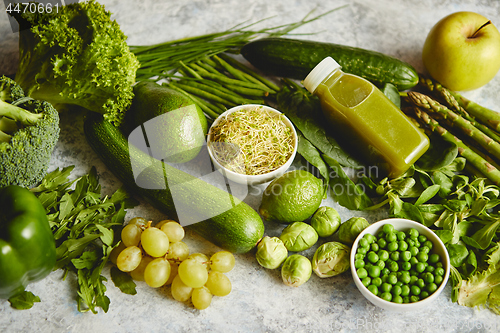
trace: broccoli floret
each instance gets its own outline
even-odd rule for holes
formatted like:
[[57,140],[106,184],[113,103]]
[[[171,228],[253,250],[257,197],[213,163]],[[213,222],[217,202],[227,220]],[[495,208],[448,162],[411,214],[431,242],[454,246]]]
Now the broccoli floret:
[[29,97],[25,97],[21,88],[12,80],[2,75],[0,79],[0,187],[11,185],[17,185],[31,187],[39,183],[45,175],[48,168],[53,150],[59,138],[59,115],[56,109],[49,103],[45,101],[35,100]]
[[36,99],[45,100],[58,107],[59,104],[73,104],[101,114],[116,126],[120,125],[133,97],[132,87],[139,64],[135,56],[129,49],[125,36],[117,22],[110,18],[111,14],[100,4],[92,0],[68,5],[61,7],[58,12],[47,13],[15,11],[10,13],[19,22],[20,28],[19,44],[20,58],[15,80],[24,90],[26,95]]

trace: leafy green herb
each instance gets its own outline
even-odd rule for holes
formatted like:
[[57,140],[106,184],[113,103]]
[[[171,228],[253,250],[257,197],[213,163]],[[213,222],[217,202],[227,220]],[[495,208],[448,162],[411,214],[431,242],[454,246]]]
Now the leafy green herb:
[[56,243],[56,249],[57,257],[56,268],[64,269],[66,273],[73,272],[77,275],[78,283],[78,311],[91,311],[96,314],[98,306],[107,312],[109,308],[110,300],[105,294],[106,290],[106,279],[101,273],[108,260],[111,250],[120,243],[114,236],[115,232],[123,225],[126,209],[137,205],[136,201],[130,198],[122,187],[110,196],[102,197],[100,184],[96,170],[93,166],[89,173],[70,182],[69,177],[74,166],[69,166],[61,170],[57,169],[46,176],[38,187],[32,189],[44,206],[46,210]]
[[110,271],[111,278],[115,285],[116,286],[124,293],[131,295],[135,295],[137,293],[136,289],[136,285],[132,278],[128,273],[120,271],[117,267],[113,266]]
[[20,310],[23,310],[32,308],[35,302],[40,302],[40,298],[29,291],[24,291],[11,297],[8,300],[13,308]]

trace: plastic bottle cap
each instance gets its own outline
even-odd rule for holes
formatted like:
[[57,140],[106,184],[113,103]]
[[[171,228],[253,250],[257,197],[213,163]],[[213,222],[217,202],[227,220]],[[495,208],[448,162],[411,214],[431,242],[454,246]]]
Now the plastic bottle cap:
[[303,83],[305,87],[309,92],[314,93],[319,84],[335,71],[341,67],[332,57],[326,57],[319,63],[314,67],[312,71],[308,74]]

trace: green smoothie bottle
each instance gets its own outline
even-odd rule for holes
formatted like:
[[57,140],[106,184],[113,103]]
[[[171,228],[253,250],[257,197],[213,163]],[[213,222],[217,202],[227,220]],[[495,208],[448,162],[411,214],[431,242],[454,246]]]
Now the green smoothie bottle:
[[[358,76],[342,72],[339,64],[332,57],[327,57],[318,64],[307,76],[304,81],[305,88],[310,92],[319,97],[324,114],[339,141],[347,143],[354,153],[362,159],[369,165],[376,166],[376,177],[387,177],[395,178],[403,174],[429,147],[429,139],[412,121],[373,84],[367,80]],[[369,172],[373,173],[372,167]]]

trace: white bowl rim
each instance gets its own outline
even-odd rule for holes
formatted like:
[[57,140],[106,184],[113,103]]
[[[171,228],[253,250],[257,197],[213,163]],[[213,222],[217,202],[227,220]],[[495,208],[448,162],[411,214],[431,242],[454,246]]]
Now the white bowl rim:
[[[354,281],[357,287],[365,298],[375,305],[388,310],[399,311],[411,311],[421,307],[437,298],[444,289],[448,281],[450,272],[450,259],[446,247],[439,237],[430,229],[421,223],[412,220],[401,218],[387,218],[373,223],[362,231],[357,237],[354,242],[351,249],[350,260],[351,273]],[[426,298],[413,303],[396,303],[385,300],[378,296],[371,293],[361,282],[357,274],[354,266],[355,250],[358,246],[359,241],[366,233],[371,232],[372,229],[379,228],[385,224],[392,224],[397,231],[399,229],[393,224],[398,222],[405,222],[414,227],[422,229],[433,235],[433,246],[437,246],[436,241],[446,255],[442,259],[445,270],[445,275],[443,280],[438,289]],[[365,295],[365,294],[371,295],[369,297]],[[362,293],[361,287],[364,291]]]
[[[283,168],[288,169],[295,158],[298,147],[298,136],[295,127],[288,117],[282,112],[270,106],[261,104],[242,104],[229,109],[224,112],[217,117],[209,128],[207,136],[207,148],[209,155],[216,166],[222,171],[224,175],[229,175],[229,178],[242,178],[246,180],[250,183],[257,182],[261,179],[283,172]],[[291,155],[285,163],[278,168],[270,172],[258,175],[250,175],[237,173],[226,168],[220,164],[213,154],[209,144],[210,142],[212,128],[224,117],[232,113],[241,109],[253,108],[256,107],[261,107],[273,113],[281,115],[286,125],[292,129],[294,140],[293,150]]]

